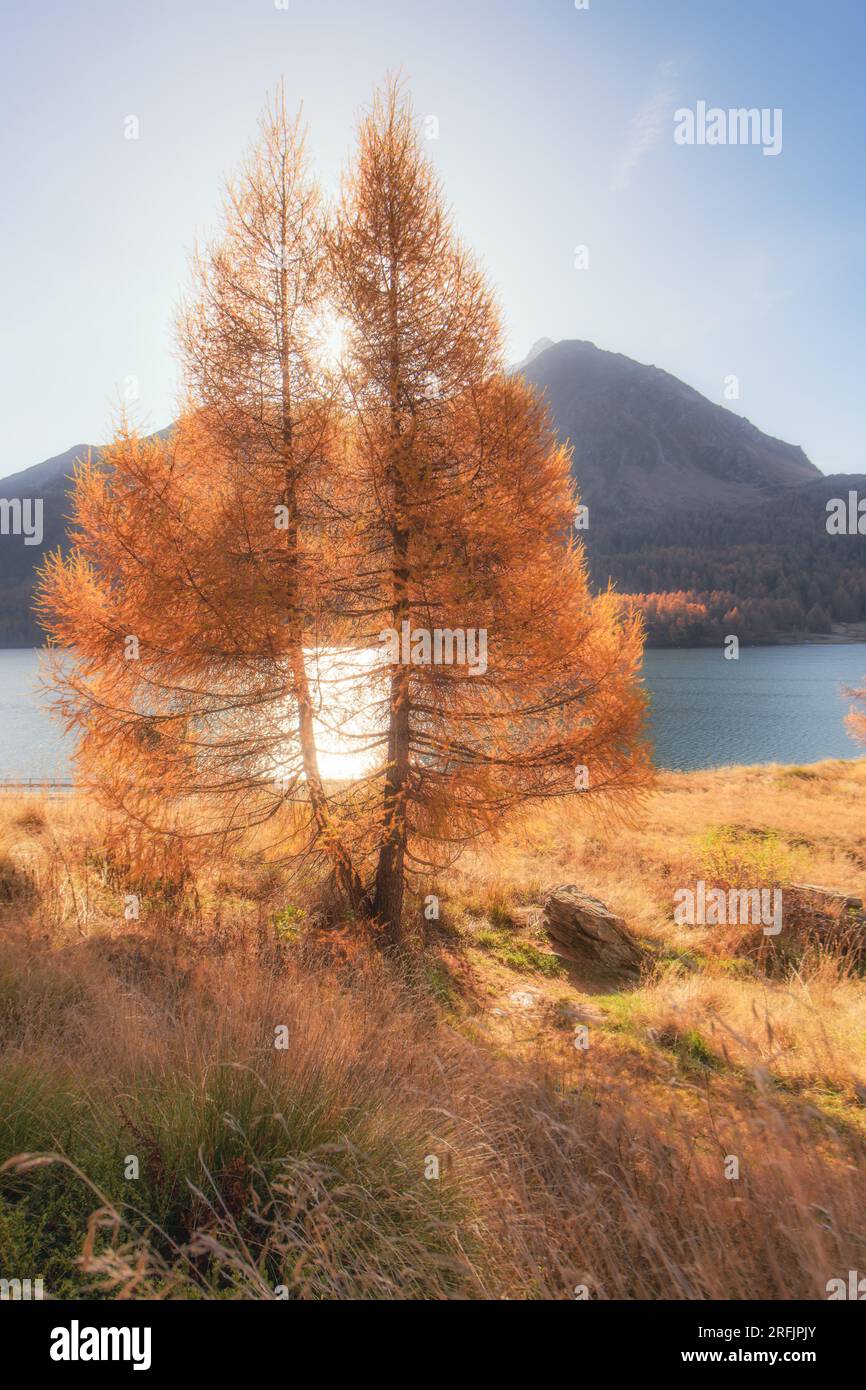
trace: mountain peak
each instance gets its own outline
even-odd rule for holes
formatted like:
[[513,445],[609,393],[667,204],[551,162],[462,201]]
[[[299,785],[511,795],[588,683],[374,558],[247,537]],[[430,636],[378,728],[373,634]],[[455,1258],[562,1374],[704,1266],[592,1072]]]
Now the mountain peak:
[[610,517],[664,510],[668,513],[707,508],[728,509],[764,501],[772,489],[797,486],[822,476],[800,448],[770,437],[735,412],[711,401],[667,371],[603,349],[586,340],[563,340],[544,348],[521,368],[526,380],[546,395],[560,440],[571,442],[574,452],[573,471],[582,499]]
[[552,339],[545,337],[539,339],[534,343],[529,352],[523,360],[515,364],[511,369],[514,372],[521,371],[536,359],[540,355],[556,345]]

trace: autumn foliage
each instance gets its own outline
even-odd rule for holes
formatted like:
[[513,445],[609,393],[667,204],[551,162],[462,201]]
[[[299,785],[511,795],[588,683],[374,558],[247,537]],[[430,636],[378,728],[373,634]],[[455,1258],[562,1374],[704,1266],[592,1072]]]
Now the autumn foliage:
[[860,688],[849,692],[853,699],[853,705],[848,717],[848,725],[852,734],[857,740],[866,743],[866,684]]
[[[400,940],[406,884],[419,884],[516,807],[553,797],[586,796],[624,810],[648,780],[640,684],[642,626],[614,594],[591,595],[583,552],[570,529],[576,506],[568,453],[555,439],[546,408],[523,381],[504,372],[498,311],[483,275],[456,235],[435,175],[421,151],[411,107],[393,82],[372,103],[337,207],[326,210],[309,169],[303,132],[279,98],[263,119],[260,140],[228,190],[222,239],[196,258],[192,291],[179,323],[188,401],[170,437],[142,439],[124,422],[99,465],[81,467],[75,489],[72,552],[48,558],[41,579],[41,615],[54,644],[67,650],[54,671],[57,709],[78,738],[78,773],[116,813],[134,857],[145,866],[172,844],[184,854],[221,852],[255,827],[272,827],[272,853],[329,865],[344,902],[374,923],[386,943]],[[320,741],[325,727],[360,759],[361,771],[342,779],[322,775]],[[345,328],[345,347],[338,364],[322,347],[335,320]]]

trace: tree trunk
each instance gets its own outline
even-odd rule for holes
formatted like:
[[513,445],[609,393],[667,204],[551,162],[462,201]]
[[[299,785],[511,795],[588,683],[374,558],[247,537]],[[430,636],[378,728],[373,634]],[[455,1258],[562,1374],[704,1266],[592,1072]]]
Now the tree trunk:
[[280,281],[280,329],[282,435],[284,466],[284,499],[288,520],[286,535],[287,555],[286,593],[289,635],[289,653],[294,691],[298,712],[298,735],[310,804],[319,837],[333,863],[338,883],[354,911],[362,911],[365,897],[362,884],[334,825],[319,768],[315,741],[313,709],[303,647],[303,628],[298,601],[298,516],[296,471],[294,459],[291,382],[289,361],[288,284],[286,228],[284,215],[282,231]]
[[[406,790],[409,773],[409,670],[400,664],[391,676],[388,748],[388,761],[383,795],[384,839],[378,860],[374,905],[374,914],[380,926],[385,947],[396,947],[401,942],[406,840]],[[392,619],[395,632],[401,634],[403,621],[409,621],[407,552],[408,536],[402,529],[394,528],[395,562]]]
[[[379,924],[385,948],[395,949],[401,943],[405,856],[407,839],[406,794],[409,774],[410,714],[409,668],[398,663],[391,676],[387,767],[383,795],[384,838],[378,860],[373,912]],[[391,341],[391,380],[390,384],[391,440],[390,476],[392,517],[392,627],[400,637],[404,621],[411,622],[409,595],[409,535],[406,519],[406,489],[404,475],[407,447],[412,441],[404,438],[400,414],[399,381],[400,362],[397,305],[399,273],[391,239],[392,272],[389,295]]]

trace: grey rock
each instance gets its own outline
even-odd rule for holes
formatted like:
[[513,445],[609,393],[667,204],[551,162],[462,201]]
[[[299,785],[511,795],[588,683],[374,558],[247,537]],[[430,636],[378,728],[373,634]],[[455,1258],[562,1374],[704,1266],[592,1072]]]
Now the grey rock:
[[643,953],[622,920],[618,918],[601,902],[584,893],[574,885],[562,885],[549,890],[543,901],[542,925],[567,959],[592,965],[612,973],[635,976],[639,975]]

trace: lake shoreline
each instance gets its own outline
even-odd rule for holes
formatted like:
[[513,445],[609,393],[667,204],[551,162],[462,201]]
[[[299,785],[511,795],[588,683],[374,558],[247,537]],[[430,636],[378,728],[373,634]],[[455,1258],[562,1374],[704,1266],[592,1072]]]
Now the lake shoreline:
[[[862,642],[819,641],[742,647],[737,660],[725,659],[724,648],[646,648],[638,675],[649,702],[648,734],[657,767],[670,772],[769,765],[810,765],[828,759],[853,761],[863,756],[863,748],[852,738],[845,719],[853,707],[849,691],[863,687],[866,661]],[[49,712],[45,696],[40,694],[40,666],[48,648],[6,648],[0,655],[0,782],[70,781],[71,744]]]
[[[828,647],[851,646],[866,646],[866,635],[857,637],[817,634],[810,637],[781,637],[772,641],[754,642],[740,641],[740,649],[767,649],[806,646]],[[721,643],[709,640],[698,644],[662,643],[655,641],[645,643],[645,651],[698,651],[719,649]]]
[[[770,649],[778,647],[811,646],[866,646],[866,624],[856,625],[863,630],[853,634],[819,634],[803,635],[783,634],[757,642],[745,640],[740,641],[741,649]],[[645,651],[701,651],[718,649],[721,644],[713,639],[696,643],[665,643],[657,641],[646,641]],[[41,653],[59,649],[30,644],[6,643],[0,641],[0,652],[33,651]]]

